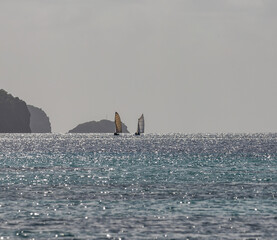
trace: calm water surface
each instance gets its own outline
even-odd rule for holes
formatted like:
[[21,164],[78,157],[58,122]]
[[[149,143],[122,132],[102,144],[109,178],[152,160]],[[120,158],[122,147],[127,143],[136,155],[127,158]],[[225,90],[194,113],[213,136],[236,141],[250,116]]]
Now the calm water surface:
[[128,134],[116,137],[108,134],[0,134],[0,239],[7,239],[179,239],[277,239],[277,134],[230,134],[208,135],[203,134],[191,135],[180,134],[132,136]]

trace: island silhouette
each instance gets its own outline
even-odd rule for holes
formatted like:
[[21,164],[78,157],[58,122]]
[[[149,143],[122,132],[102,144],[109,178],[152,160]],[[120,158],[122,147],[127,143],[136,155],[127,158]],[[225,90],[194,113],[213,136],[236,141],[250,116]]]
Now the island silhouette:
[[[92,121],[83,123],[78,125],[74,128],[69,131],[69,133],[114,133],[115,129],[115,125],[114,121],[106,120],[102,120],[98,121]],[[126,125],[123,122],[122,124],[122,133],[129,133],[129,132]]]
[[[40,108],[36,107],[32,105],[27,105],[26,102],[10,94],[1,88],[0,93],[0,133],[51,133],[51,123],[49,118],[45,112]],[[107,120],[94,121],[91,121],[80,124],[75,127],[68,132],[70,133],[114,133],[115,129],[115,125],[114,121]],[[129,133],[126,125],[122,122],[122,133]]]
[[51,124],[49,118],[43,110],[39,108],[35,107],[31,105],[27,105],[26,102],[10,94],[1,88],[0,93],[0,133],[51,133]]

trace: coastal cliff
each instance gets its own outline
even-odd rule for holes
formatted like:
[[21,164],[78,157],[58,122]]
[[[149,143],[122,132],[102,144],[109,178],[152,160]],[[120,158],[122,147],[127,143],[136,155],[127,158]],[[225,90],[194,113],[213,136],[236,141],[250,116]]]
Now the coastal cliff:
[[51,124],[49,118],[43,110],[39,108],[35,107],[31,105],[27,105],[28,109],[30,113],[30,124],[31,132],[34,133],[51,133]]
[[[114,133],[115,129],[115,125],[113,121],[107,120],[102,120],[98,121],[92,121],[80,124],[68,132],[71,133]],[[129,133],[129,130],[128,132],[127,127],[123,122],[122,124],[122,132],[125,133]]]
[[13,97],[12,95],[7,93],[5,90],[1,89],[0,92],[0,132],[3,133],[29,133],[31,132],[30,123],[30,114],[26,104],[23,100],[21,100],[17,97]]

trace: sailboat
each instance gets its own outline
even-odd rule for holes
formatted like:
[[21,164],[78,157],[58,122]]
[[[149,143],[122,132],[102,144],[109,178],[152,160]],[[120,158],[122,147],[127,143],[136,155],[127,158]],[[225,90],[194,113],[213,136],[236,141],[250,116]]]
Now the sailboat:
[[116,128],[114,135],[119,135],[119,133],[122,133],[122,125],[120,117],[118,113],[116,111],[115,114],[115,130]]
[[144,117],[143,113],[139,119],[138,118],[138,122],[137,133],[136,131],[135,135],[141,135],[139,134],[144,133],[144,125],[145,125],[144,121]]

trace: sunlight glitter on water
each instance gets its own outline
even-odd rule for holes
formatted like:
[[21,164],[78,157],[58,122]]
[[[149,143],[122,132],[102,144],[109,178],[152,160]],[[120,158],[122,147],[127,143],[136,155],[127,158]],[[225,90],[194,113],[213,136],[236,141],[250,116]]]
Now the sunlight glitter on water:
[[2,134],[0,138],[0,206],[0,231],[4,239],[25,237],[31,239],[51,238],[70,239],[76,238],[101,239],[186,239],[238,239],[260,238],[270,239],[277,234],[276,204],[277,186],[277,134],[244,134],[240,135],[230,134],[211,135],[205,134],[187,135],[181,134],[132,136],[128,134],[117,137],[107,134]]

